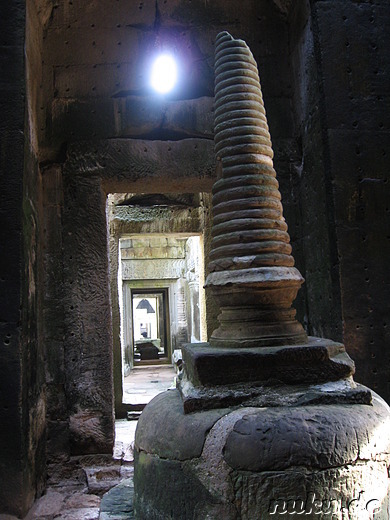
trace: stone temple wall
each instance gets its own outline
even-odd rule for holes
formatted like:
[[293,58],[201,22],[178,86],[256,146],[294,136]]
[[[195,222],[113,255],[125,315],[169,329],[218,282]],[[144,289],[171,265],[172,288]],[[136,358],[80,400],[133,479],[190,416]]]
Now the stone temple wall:
[[[0,477],[8,498],[0,501],[4,510],[22,514],[42,487],[45,427],[49,460],[61,459],[75,453],[111,451],[113,439],[113,402],[112,313],[110,299],[106,201],[107,193],[198,193],[210,191],[215,174],[213,150],[213,47],[216,34],[223,29],[247,41],[259,66],[283,204],[297,266],[307,280],[296,304],[299,316],[309,333],[342,340],[357,365],[356,378],[390,400],[388,342],[389,230],[389,44],[386,35],[390,13],[387,0],[334,2],[329,0],[242,0],[238,6],[234,0],[148,0],[132,2],[104,0],[98,2],[26,1],[26,33],[24,3],[1,4],[1,77],[2,107],[1,136],[2,228],[7,254],[2,255],[2,345],[1,371],[6,390],[1,394],[0,410],[8,427],[2,430],[2,446],[6,448]],[[154,53],[165,42],[174,48],[185,70],[184,79],[174,96],[164,99],[154,97],[147,84],[147,68]],[[26,44],[26,85],[23,81],[23,48]],[[26,241],[22,241],[22,206],[25,217]],[[205,254],[209,248],[206,227]],[[23,154],[26,174],[23,182]]]
[[29,140],[31,135],[28,127],[24,129],[26,105],[26,91],[24,67],[24,38],[26,21],[25,2],[16,1],[0,5],[0,108],[2,116],[0,123],[0,191],[1,195],[0,214],[0,349],[0,513],[7,511],[24,514],[31,505],[36,493],[41,493],[45,485],[45,443],[46,439],[44,361],[41,331],[39,324],[42,320],[42,252],[40,248],[42,229],[40,222],[42,217],[41,188],[38,164],[34,148]]
[[[342,2],[312,1],[311,11],[296,11],[292,21],[291,55],[294,74],[294,106],[298,134],[302,149],[301,162],[298,172],[301,215],[299,226],[304,262],[303,273],[306,280],[308,324],[311,333],[343,340],[349,353],[356,363],[356,380],[369,386],[390,402],[389,374],[390,360],[388,352],[389,336],[389,301],[386,296],[390,280],[386,259],[390,256],[389,225],[390,208],[389,165],[389,54],[385,28],[389,22],[390,11],[387,2]],[[287,218],[291,230],[293,222]]]

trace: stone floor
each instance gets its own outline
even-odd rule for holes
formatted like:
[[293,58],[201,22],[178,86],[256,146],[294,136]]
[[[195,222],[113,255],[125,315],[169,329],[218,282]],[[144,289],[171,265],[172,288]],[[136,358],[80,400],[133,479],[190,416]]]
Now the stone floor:
[[139,405],[146,404],[155,396],[171,387],[175,387],[175,378],[176,374],[172,365],[158,365],[154,366],[141,366],[133,368],[128,376],[124,378],[124,389],[123,402],[127,404]]
[[[74,457],[61,464],[48,466],[48,486],[45,495],[36,501],[24,520],[125,520],[132,519],[133,469],[133,455],[134,437],[137,421],[129,421],[124,419],[116,421],[115,429],[116,433],[113,456],[107,455],[93,455]],[[16,516],[0,515],[0,520],[16,520]]]
[[[36,501],[24,520],[132,520],[133,472],[133,454],[134,438],[137,421],[122,419],[115,422],[115,442],[113,455],[92,455],[73,457],[61,464],[49,465],[47,479],[47,490],[44,496]],[[174,382],[175,372],[172,366],[137,367],[124,381],[124,391],[129,403],[146,404],[157,394],[173,386]],[[20,520],[12,515],[0,515],[0,520]]]

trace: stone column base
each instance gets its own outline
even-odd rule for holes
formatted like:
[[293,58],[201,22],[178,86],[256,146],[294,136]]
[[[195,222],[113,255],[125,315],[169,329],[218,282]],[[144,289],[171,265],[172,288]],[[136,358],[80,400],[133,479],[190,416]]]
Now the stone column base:
[[146,520],[216,520],[264,520],[281,519],[301,514],[297,518],[339,520],[389,520],[390,409],[380,397],[372,392],[372,404],[294,404],[284,406],[223,408],[185,414],[179,390],[171,390],[157,396],[148,404],[139,420],[135,442],[135,493],[134,500],[135,518]]
[[207,343],[187,344],[182,347],[184,369],[179,385],[185,412],[190,413],[198,410],[240,405],[261,406],[277,406],[298,401],[302,404],[302,399],[314,405],[314,401],[328,404],[336,402],[370,404],[371,396],[368,390],[353,383],[354,363],[346,352],[344,345],[324,338],[310,337],[304,344],[243,348],[225,348],[212,346]]

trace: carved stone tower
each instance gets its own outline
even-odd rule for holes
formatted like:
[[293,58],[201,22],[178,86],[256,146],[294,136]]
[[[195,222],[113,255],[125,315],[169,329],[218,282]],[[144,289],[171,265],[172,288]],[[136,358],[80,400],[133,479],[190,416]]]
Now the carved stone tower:
[[216,37],[215,142],[219,175],[213,189],[213,240],[206,286],[212,291],[221,307],[220,326],[213,333],[208,344],[187,344],[183,350],[184,372],[177,389],[157,396],[144,410],[138,423],[135,445],[135,513],[137,519],[262,519],[284,518],[286,514],[302,514],[305,518],[372,519],[389,519],[390,409],[379,396],[353,381],[354,365],[342,344],[321,338],[307,337],[291,306],[303,279],[294,264],[272,159],[273,155],[256,63],[246,43],[224,32]]
[[213,238],[207,286],[211,288],[221,307],[220,328],[215,330],[209,342],[213,345],[236,347],[303,343],[307,340],[303,327],[295,319],[295,312],[291,305],[303,280],[298,270],[294,266],[287,226],[282,213],[281,195],[273,164],[273,153],[256,63],[245,42],[233,39],[227,32],[219,34],[216,42],[215,81],[215,148],[218,160],[221,164],[221,178],[213,185]]

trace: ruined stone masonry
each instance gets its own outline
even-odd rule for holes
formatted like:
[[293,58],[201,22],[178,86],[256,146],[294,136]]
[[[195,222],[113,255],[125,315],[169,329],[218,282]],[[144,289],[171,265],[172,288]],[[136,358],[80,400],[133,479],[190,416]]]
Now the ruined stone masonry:
[[212,291],[220,306],[219,326],[212,334],[209,343],[186,345],[183,350],[184,372],[177,389],[160,394],[145,409],[138,423],[135,444],[135,514],[138,519],[210,519],[243,520],[285,518],[286,513],[303,515],[309,519],[321,518],[365,520],[389,518],[390,410],[386,403],[371,390],[353,381],[354,365],[342,344],[316,337],[307,337],[291,306],[303,279],[294,264],[272,159],[273,155],[255,60],[245,42],[223,32],[216,37],[215,144],[220,175],[213,188],[214,221],[207,288]]

